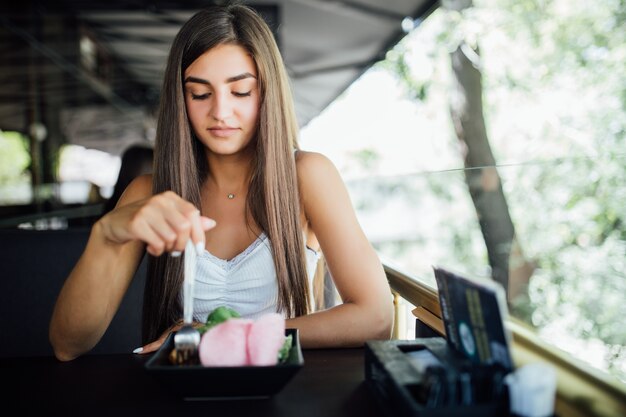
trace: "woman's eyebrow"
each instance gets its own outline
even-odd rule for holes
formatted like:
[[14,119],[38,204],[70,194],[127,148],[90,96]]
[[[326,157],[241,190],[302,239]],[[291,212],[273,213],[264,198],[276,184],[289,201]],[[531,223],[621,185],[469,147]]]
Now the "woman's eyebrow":
[[252,78],[256,79],[256,76],[248,72],[246,72],[229,78],[225,81],[228,83],[230,83],[238,81],[243,79]]
[[[253,78],[256,79],[256,76],[248,72],[246,72],[241,74],[227,78],[225,83],[230,83],[249,78]],[[187,76],[184,81],[185,84],[189,82],[192,83],[197,83],[211,86],[211,83],[207,80],[192,76]]]

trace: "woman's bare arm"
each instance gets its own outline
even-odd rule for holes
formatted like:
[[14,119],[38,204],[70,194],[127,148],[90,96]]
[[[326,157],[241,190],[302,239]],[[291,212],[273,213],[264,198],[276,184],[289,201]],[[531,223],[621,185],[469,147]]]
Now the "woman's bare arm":
[[[70,360],[92,349],[105,332],[119,306],[142,256],[144,243],[140,241],[129,241],[123,244],[110,242],[105,234],[106,216],[93,226],[85,250],[64,284],[56,302],[49,329],[49,337],[57,358],[64,361]],[[133,183],[117,205],[121,206],[150,196],[151,184],[144,178]]]
[[303,347],[361,346],[368,339],[390,339],[393,322],[393,307],[391,291],[380,260],[361,229],[345,186],[338,172],[330,160],[320,154],[308,152],[299,152],[297,160],[298,180],[306,217],[320,245],[336,287],[344,303],[326,310],[288,320],[287,326],[299,328]]
[[85,249],[60,291],[52,316],[49,329],[49,337],[57,359],[64,361],[71,360],[92,349],[104,334],[116,312],[131,282],[145,249],[157,257],[165,252],[182,251],[188,238],[202,245],[205,240],[203,233],[215,224],[208,219],[201,217],[197,209],[190,203],[183,200],[174,193],[168,192],[154,196],[151,195],[151,176],[140,176],[132,182],[122,196],[116,208],[101,219],[93,226]]

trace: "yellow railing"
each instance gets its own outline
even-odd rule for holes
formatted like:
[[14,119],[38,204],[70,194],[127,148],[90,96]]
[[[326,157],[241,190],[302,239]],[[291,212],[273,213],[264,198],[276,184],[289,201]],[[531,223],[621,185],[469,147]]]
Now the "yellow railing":
[[[557,395],[555,407],[558,417],[626,417],[626,385],[609,375],[598,371],[579,362],[570,355],[541,341],[533,330],[511,317],[506,324],[513,337],[512,354],[515,363],[518,367],[528,363],[539,362],[548,363],[555,367],[557,374]],[[391,266],[383,265],[393,293],[396,308],[399,304],[399,296],[415,306],[413,313],[416,318],[436,331],[443,335],[443,326],[437,291],[418,279],[406,274]],[[401,332],[395,328],[393,334],[397,337]]]

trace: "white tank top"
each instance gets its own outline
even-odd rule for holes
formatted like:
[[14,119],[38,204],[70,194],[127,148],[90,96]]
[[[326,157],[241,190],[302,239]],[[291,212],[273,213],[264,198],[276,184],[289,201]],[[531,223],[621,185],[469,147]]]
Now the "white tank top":
[[[194,320],[204,322],[211,311],[220,306],[229,307],[240,313],[242,317],[254,319],[264,314],[277,311],[278,291],[276,275],[269,238],[263,232],[248,248],[231,260],[220,259],[206,250],[197,259],[196,281],[194,295]],[[312,301],[312,283],[320,254],[307,246],[306,251],[306,265],[309,281],[309,294]]]

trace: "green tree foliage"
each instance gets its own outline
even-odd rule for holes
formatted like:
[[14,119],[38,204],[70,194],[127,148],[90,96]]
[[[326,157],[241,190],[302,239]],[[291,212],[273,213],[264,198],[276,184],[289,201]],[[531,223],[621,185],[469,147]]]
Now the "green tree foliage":
[[0,185],[5,185],[17,182],[24,177],[25,171],[30,163],[30,159],[28,151],[26,138],[17,132],[6,132],[0,131]]
[[[446,83],[446,77],[439,74],[450,70],[448,60],[442,59],[461,38],[475,48],[481,47],[479,65],[484,81],[484,112],[490,140],[519,241],[527,257],[532,258],[537,266],[528,287],[528,297],[513,307],[513,312],[536,327],[543,337],[576,354],[602,344],[597,353],[604,356],[601,366],[626,382],[626,302],[626,185],[626,2],[622,0],[603,0],[595,2],[580,0],[476,0],[475,7],[462,12],[438,11],[428,19],[432,49],[421,53],[432,58],[433,70],[424,72],[414,61],[416,52],[411,50],[409,39],[399,45],[380,66],[396,75],[409,96],[420,103],[436,99],[438,83]],[[466,262],[466,270],[478,269],[486,258],[477,255],[475,226],[464,229],[463,222],[450,222],[437,231],[453,256]],[[445,188],[460,190],[458,184],[430,179],[431,192],[447,204],[458,199]],[[445,131],[441,140],[454,141]]]

